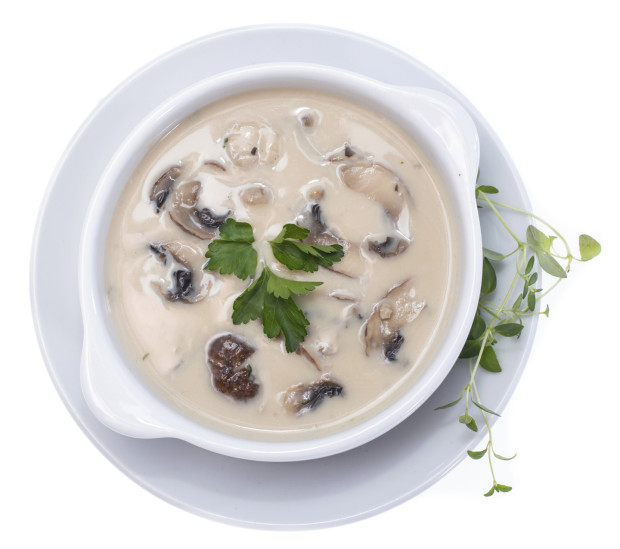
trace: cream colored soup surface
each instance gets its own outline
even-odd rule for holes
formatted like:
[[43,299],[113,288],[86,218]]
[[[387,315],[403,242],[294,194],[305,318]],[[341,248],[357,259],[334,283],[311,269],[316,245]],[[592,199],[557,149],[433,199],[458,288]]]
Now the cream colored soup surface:
[[[153,388],[193,418],[214,428],[250,438],[271,439],[309,437],[340,429],[382,409],[414,382],[432,355],[448,310],[455,262],[447,202],[440,184],[419,148],[393,123],[360,105],[332,95],[296,89],[279,89],[246,93],[209,105],[184,120],[153,146],[130,179],[114,213],[107,243],[105,277],[111,314],[128,357]],[[227,216],[252,224],[259,257],[258,275],[263,264],[282,277],[324,282],[311,293],[295,299],[311,323],[299,353],[286,353],[282,340],[266,338],[259,320],[235,326],[231,319],[233,301],[251,282],[203,269],[208,243],[219,234],[217,227],[195,237],[180,225],[178,220],[193,209],[208,209],[215,220]],[[322,267],[316,272],[291,271],[275,260],[268,244],[287,222],[309,226],[314,243],[342,243],[346,251],[344,259],[330,270]],[[258,386],[254,396],[238,399],[216,390],[208,357],[209,343],[230,333],[254,351],[235,372]],[[191,290],[185,287],[187,300],[170,298],[180,288],[179,271],[191,272]],[[324,398],[315,398],[313,407],[305,401],[316,387],[331,387]],[[171,179],[161,177],[173,167]],[[187,200],[193,191],[197,204]]]

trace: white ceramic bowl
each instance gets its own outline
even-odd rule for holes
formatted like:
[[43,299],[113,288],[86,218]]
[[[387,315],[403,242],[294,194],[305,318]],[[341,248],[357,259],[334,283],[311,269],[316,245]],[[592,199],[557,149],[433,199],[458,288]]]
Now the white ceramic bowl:
[[[322,457],[352,449],[381,435],[408,417],[435,391],[452,367],[468,334],[477,305],[481,278],[482,248],[474,190],[479,158],[478,136],[473,122],[463,108],[448,96],[428,89],[395,87],[352,73],[328,67],[295,63],[251,66],[208,78],[172,97],[143,120],[121,144],[98,183],[86,215],[79,257],[79,288],[84,327],[84,338],[81,368],[82,389],[89,407],[102,422],[118,433],[139,438],[171,437],[181,439],[211,451],[240,458],[269,461],[295,461]],[[389,406],[367,420],[340,432],[306,440],[269,442],[240,438],[214,430],[188,417],[153,391],[130,364],[117,336],[109,311],[104,286],[104,249],[112,215],[123,188],[140,161],[158,139],[183,119],[207,104],[241,92],[280,87],[313,89],[344,96],[376,111],[396,123],[419,144],[437,171],[450,196],[455,217],[458,279],[456,285],[450,323],[431,362],[406,392]]]

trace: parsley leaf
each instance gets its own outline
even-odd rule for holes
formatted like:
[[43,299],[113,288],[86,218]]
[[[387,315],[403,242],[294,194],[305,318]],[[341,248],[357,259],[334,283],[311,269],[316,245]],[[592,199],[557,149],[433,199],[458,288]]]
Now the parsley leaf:
[[234,300],[232,320],[234,324],[244,324],[252,320],[262,318],[264,334],[271,338],[283,335],[287,352],[295,352],[307,334],[306,327],[310,324],[303,312],[295,302],[291,294],[304,295],[323,282],[317,282],[297,281],[285,279],[274,274],[268,267],[264,267],[259,277],[241,294]]
[[298,241],[307,237],[309,233],[309,229],[292,224],[286,224],[280,233],[274,240],[270,241],[271,247],[275,258],[291,270],[303,270],[309,272],[314,272],[318,270],[319,266],[329,267],[341,260],[344,255],[343,248],[339,244],[329,245],[312,245]]
[[264,332],[268,337],[273,338],[283,334],[287,352],[295,352],[304,339],[307,334],[306,326],[310,325],[303,312],[291,297],[287,299],[276,297],[272,294],[267,293],[263,310],[263,328]]
[[222,274],[234,274],[239,278],[243,280],[254,275],[256,271],[258,259],[257,253],[252,245],[254,241],[253,230],[250,224],[236,221],[229,217],[219,228],[219,238],[212,241],[209,245],[205,257],[209,259],[205,269],[213,271],[219,270]]
[[267,281],[267,291],[275,296],[275,297],[287,299],[293,294],[298,295],[305,295],[316,287],[324,283],[321,282],[303,281],[299,281],[287,279],[277,276],[267,268],[264,269],[269,273]]
[[[262,319],[264,333],[271,339],[283,335],[286,351],[295,352],[307,334],[308,319],[295,301],[294,296],[306,295],[323,282],[291,280],[276,275],[265,265],[259,276],[234,300],[232,318],[234,325],[245,324],[253,320]],[[219,229],[219,238],[211,242],[205,255],[209,260],[205,268],[223,274],[234,274],[242,280],[255,275],[258,263],[258,254],[253,245],[254,241],[252,225],[229,218]],[[276,238],[270,242],[275,257],[291,270],[317,271],[320,265],[329,266],[341,259],[344,254],[341,245],[315,246],[291,239],[302,239],[308,236],[310,230],[293,224],[286,224]]]
[[249,321],[257,319],[262,316],[265,297],[267,293],[267,271],[265,268],[259,277],[241,294],[236,298],[233,304],[233,309],[232,320],[235,325],[248,323]]

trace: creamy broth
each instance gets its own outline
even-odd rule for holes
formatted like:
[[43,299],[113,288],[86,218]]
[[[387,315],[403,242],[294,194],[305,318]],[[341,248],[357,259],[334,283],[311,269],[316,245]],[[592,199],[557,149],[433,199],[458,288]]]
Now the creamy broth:
[[[454,277],[453,240],[448,201],[431,165],[416,145],[396,125],[370,110],[341,97],[293,88],[249,92],[207,106],[181,122],[154,145],[129,180],[114,212],[105,253],[105,278],[110,310],[120,339],[131,363],[156,391],[193,418],[212,427],[250,438],[269,439],[310,437],[343,428],[381,410],[412,383],[431,358],[448,310]],[[231,319],[233,301],[251,282],[203,269],[208,242],[218,237],[217,228],[191,234],[186,226],[187,202],[181,199],[194,192],[196,210],[208,209],[212,226],[229,216],[252,225],[260,264],[266,264],[276,274],[290,279],[322,281],[323,285],[296,300],[309,320],[308,335],[298,353],[286,353],[281,338],[267,339],[258,320],[235,326]],[[345,244],[345,258],[330,269],[321,268],[315,273],[292,271],[276,261],[268,244],[288,222],[308,227],[318,243],[324,237]],[[216,390],[208,346],[228,333],[246,343],[253,351],[243,366],[259,388],[251,398],[237,399]],[[298,413],[290,406],[292,388],[321,382],[342,387]],[[181,298],[172,298],[180,269],[191,273],[192,287]]]

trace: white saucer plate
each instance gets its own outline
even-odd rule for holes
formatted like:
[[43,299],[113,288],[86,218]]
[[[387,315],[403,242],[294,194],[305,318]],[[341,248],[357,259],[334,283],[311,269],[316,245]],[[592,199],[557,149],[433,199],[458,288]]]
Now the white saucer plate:
[[[430,87],[452,96],[467,109],[477,125],[481,144],[481,183],[499,187],[502,201],[529,210],[528,195],[503,145],[475,108],[447,82],[410,56],[368,38],[335,29],[301,26],[263,26],[237,29],[199,39],[161,57],[126,80],[105,99],[82,125],[61,159],[43,200],[33,243],[31,267],[31,298],[34,320],[42,353],[55,387],[79,426],[107,458],[135,482],[168,502],[199,515],[229,523],[251,527],[289,529],[324,527],[354,521],[386,510],[418,494],[453,469],[485,435],[484,429],[475,434],[457,422],[461,406],[434,412],[436,407],[456,399],[468,379],[467,365],[458,363],[437,391],[413,416],[385,435],[357,449],[331,457],[296,463],[253,462],[222,456],[174,439],[144,440],[122,436],[103,426],[89,410],[81,392],[79,370],[82,341],[82,325],[77,288],[77,255],[84,213],[98,178],[121,141],[141,119],[169,96],[208,76],[249,64],[275,62],[308,62],[343,68],[395,85]],[[485,406],[499,412],[503,411],[524,369],[534,338],[536,323],[534,316],[518,341],[504,341],[498,351],[504,370],[500,375],[483,372],[476,381]],[[498,250],[509,250],[510,242],[495,219],[481,210],[484,246]],[[524,232],[528,219],[506,215],[512,225]]]

